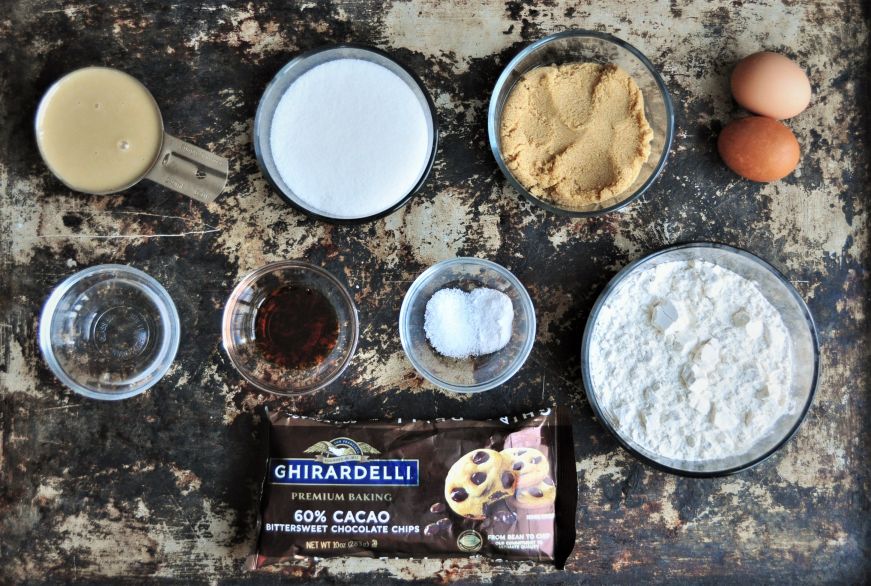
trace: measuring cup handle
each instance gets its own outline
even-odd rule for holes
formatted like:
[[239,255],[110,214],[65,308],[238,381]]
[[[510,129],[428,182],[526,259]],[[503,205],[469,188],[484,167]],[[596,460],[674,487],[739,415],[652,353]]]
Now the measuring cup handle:
[[146,178],[172,190],[204,203],[212,203],[225,187],[228,177],[228,160],[170,135],[165,133],[162,150],[156,163]]

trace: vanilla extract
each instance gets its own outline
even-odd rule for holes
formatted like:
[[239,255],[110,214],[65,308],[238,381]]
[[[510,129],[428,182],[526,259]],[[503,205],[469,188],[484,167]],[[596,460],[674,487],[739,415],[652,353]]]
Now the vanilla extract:
[[260,305],[255,316],[255,340],[265,359],[279,366],[293,370],[299,370],[318,366],[327,358],[336,346],[339,338],[339,326],[337,312],[327,297],[316,289],[299,285],[291,284],[279,288],[269,294]]

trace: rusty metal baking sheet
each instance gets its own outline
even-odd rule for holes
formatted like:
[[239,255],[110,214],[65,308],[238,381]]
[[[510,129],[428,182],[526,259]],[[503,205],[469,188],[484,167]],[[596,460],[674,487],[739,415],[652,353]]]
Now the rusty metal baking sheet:
[[[0,583],[69,581],[137,583],[150,577],[173,581],[278,583],[281,574],[243,574],[242,562],[253,546],[263,429],[255,409],[262,404],[328,418],[490,417],[557,403],[573,409],[580,494],[577,546],[564,572],[532,564],[479,561],[335,559],[292,564],[281,573],[316,582],[386,583],[396,580],[481,580],[508,583],[640,582],[691,579],[765,582],[861,582],[869,580],[869,310],[869,18],[867,5],[856,2],[751,2],[675,0],[671,2],[476,2],[459,0],[225,3],[73,2],[6,0],[0,12],[0,564]],[[724,479],[689,480],[663,474],[637,462],[594,420],[582,388],[579,364],[580,334],[596,294],[621,266],[663,245],[699,239],[719,241],[749,249],[782,270],[806,299],[819,325],[823,373],[816,400],[799,434],[778,454],[755,469]],[[506,185],[486,145],[486,107],[494,82],[507,61],[531,40],[569,27],[607,31],[637,46],[660,70],[676,104],[677,126],[671,160],[649,193],[621,212],[583,221],[557,217],[532,206]],[[258,97],[274,73],[298,52],[331,42],[374,43],[419,73],[435,102],[442,136],[436,164],[424,189],[402,211],[361,227],[332,226],[305,218],[271,191],[256,165],[250,139]],[[61,74],[90,63],[120,67],[145,82],[161,106],[168,132],[231,159],[229,187],[215,203],[202,205],[152,185],[140,184],[118,196],[88,196],[69,191],[41,164],[31,124],[39,96]],[[130,264],[153,275],[171,292],[182,318],[183,339],[175,364],[162,382],[139,397],[120,402],[89,401],[62,388],[40,357],[35,340],[38,310],[54,284],[82,267],[109,262]],[[219,345],[222,304],[239,276],[270,261],[292,258],[322,264],[348,285],[359,307],[362,327],[359,352],[341,382],[305,399],[283,400],[244,386]],[[459,255],[482,256],[509,267],[527,286],[537,307],[539,333],[529,362],[509,384],[479,396],[459,396],[437,390],[416,374],[401,349],[397,331],[398,308],[409,283],[430,264]],[[803,146],[800,169],[779,183],[755,184],[740,179],[720,163],[714,143],[722,125],[741,113],[728,94],[728,74],[738,58],[764,48],[791,55],[808,71],[815,93],[809,110],[788,122]]]

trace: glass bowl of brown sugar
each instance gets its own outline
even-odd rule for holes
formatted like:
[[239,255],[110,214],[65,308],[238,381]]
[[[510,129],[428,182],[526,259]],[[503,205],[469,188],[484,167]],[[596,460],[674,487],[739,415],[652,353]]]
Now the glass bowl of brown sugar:
[[[551,212],[570,217],[591,217],[618,210],[638,199],[650,188],[664,168],[672,143],[675,121],[673,105],[664,81],[651,61],[638,49],[617,37],[598,31],[568,30],[545,37],[524,48],[505,67],[494,88],[488,108],[488,134],[490,147],[497,164],[511,186],[531,202]],[[627,110],[620,119],[613,119],[615,108],[625,102]],[[638,122],[638,136],[626,132],[627,124]],[[585,94],[582,77],[592,83],[590,97]],[[619,87],[634,86],[627,96]]]

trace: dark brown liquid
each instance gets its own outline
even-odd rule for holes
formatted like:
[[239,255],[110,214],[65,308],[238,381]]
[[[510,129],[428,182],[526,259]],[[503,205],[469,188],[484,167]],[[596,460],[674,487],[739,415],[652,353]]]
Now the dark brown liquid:
[[313,367],[323,362],[337,344],[339,331],[337,314],[329,300],[319,291],[302,286],[286,285],[270,293],[259,307],[255,319],[256,342],[266,359],[280,366],[294,370]]

